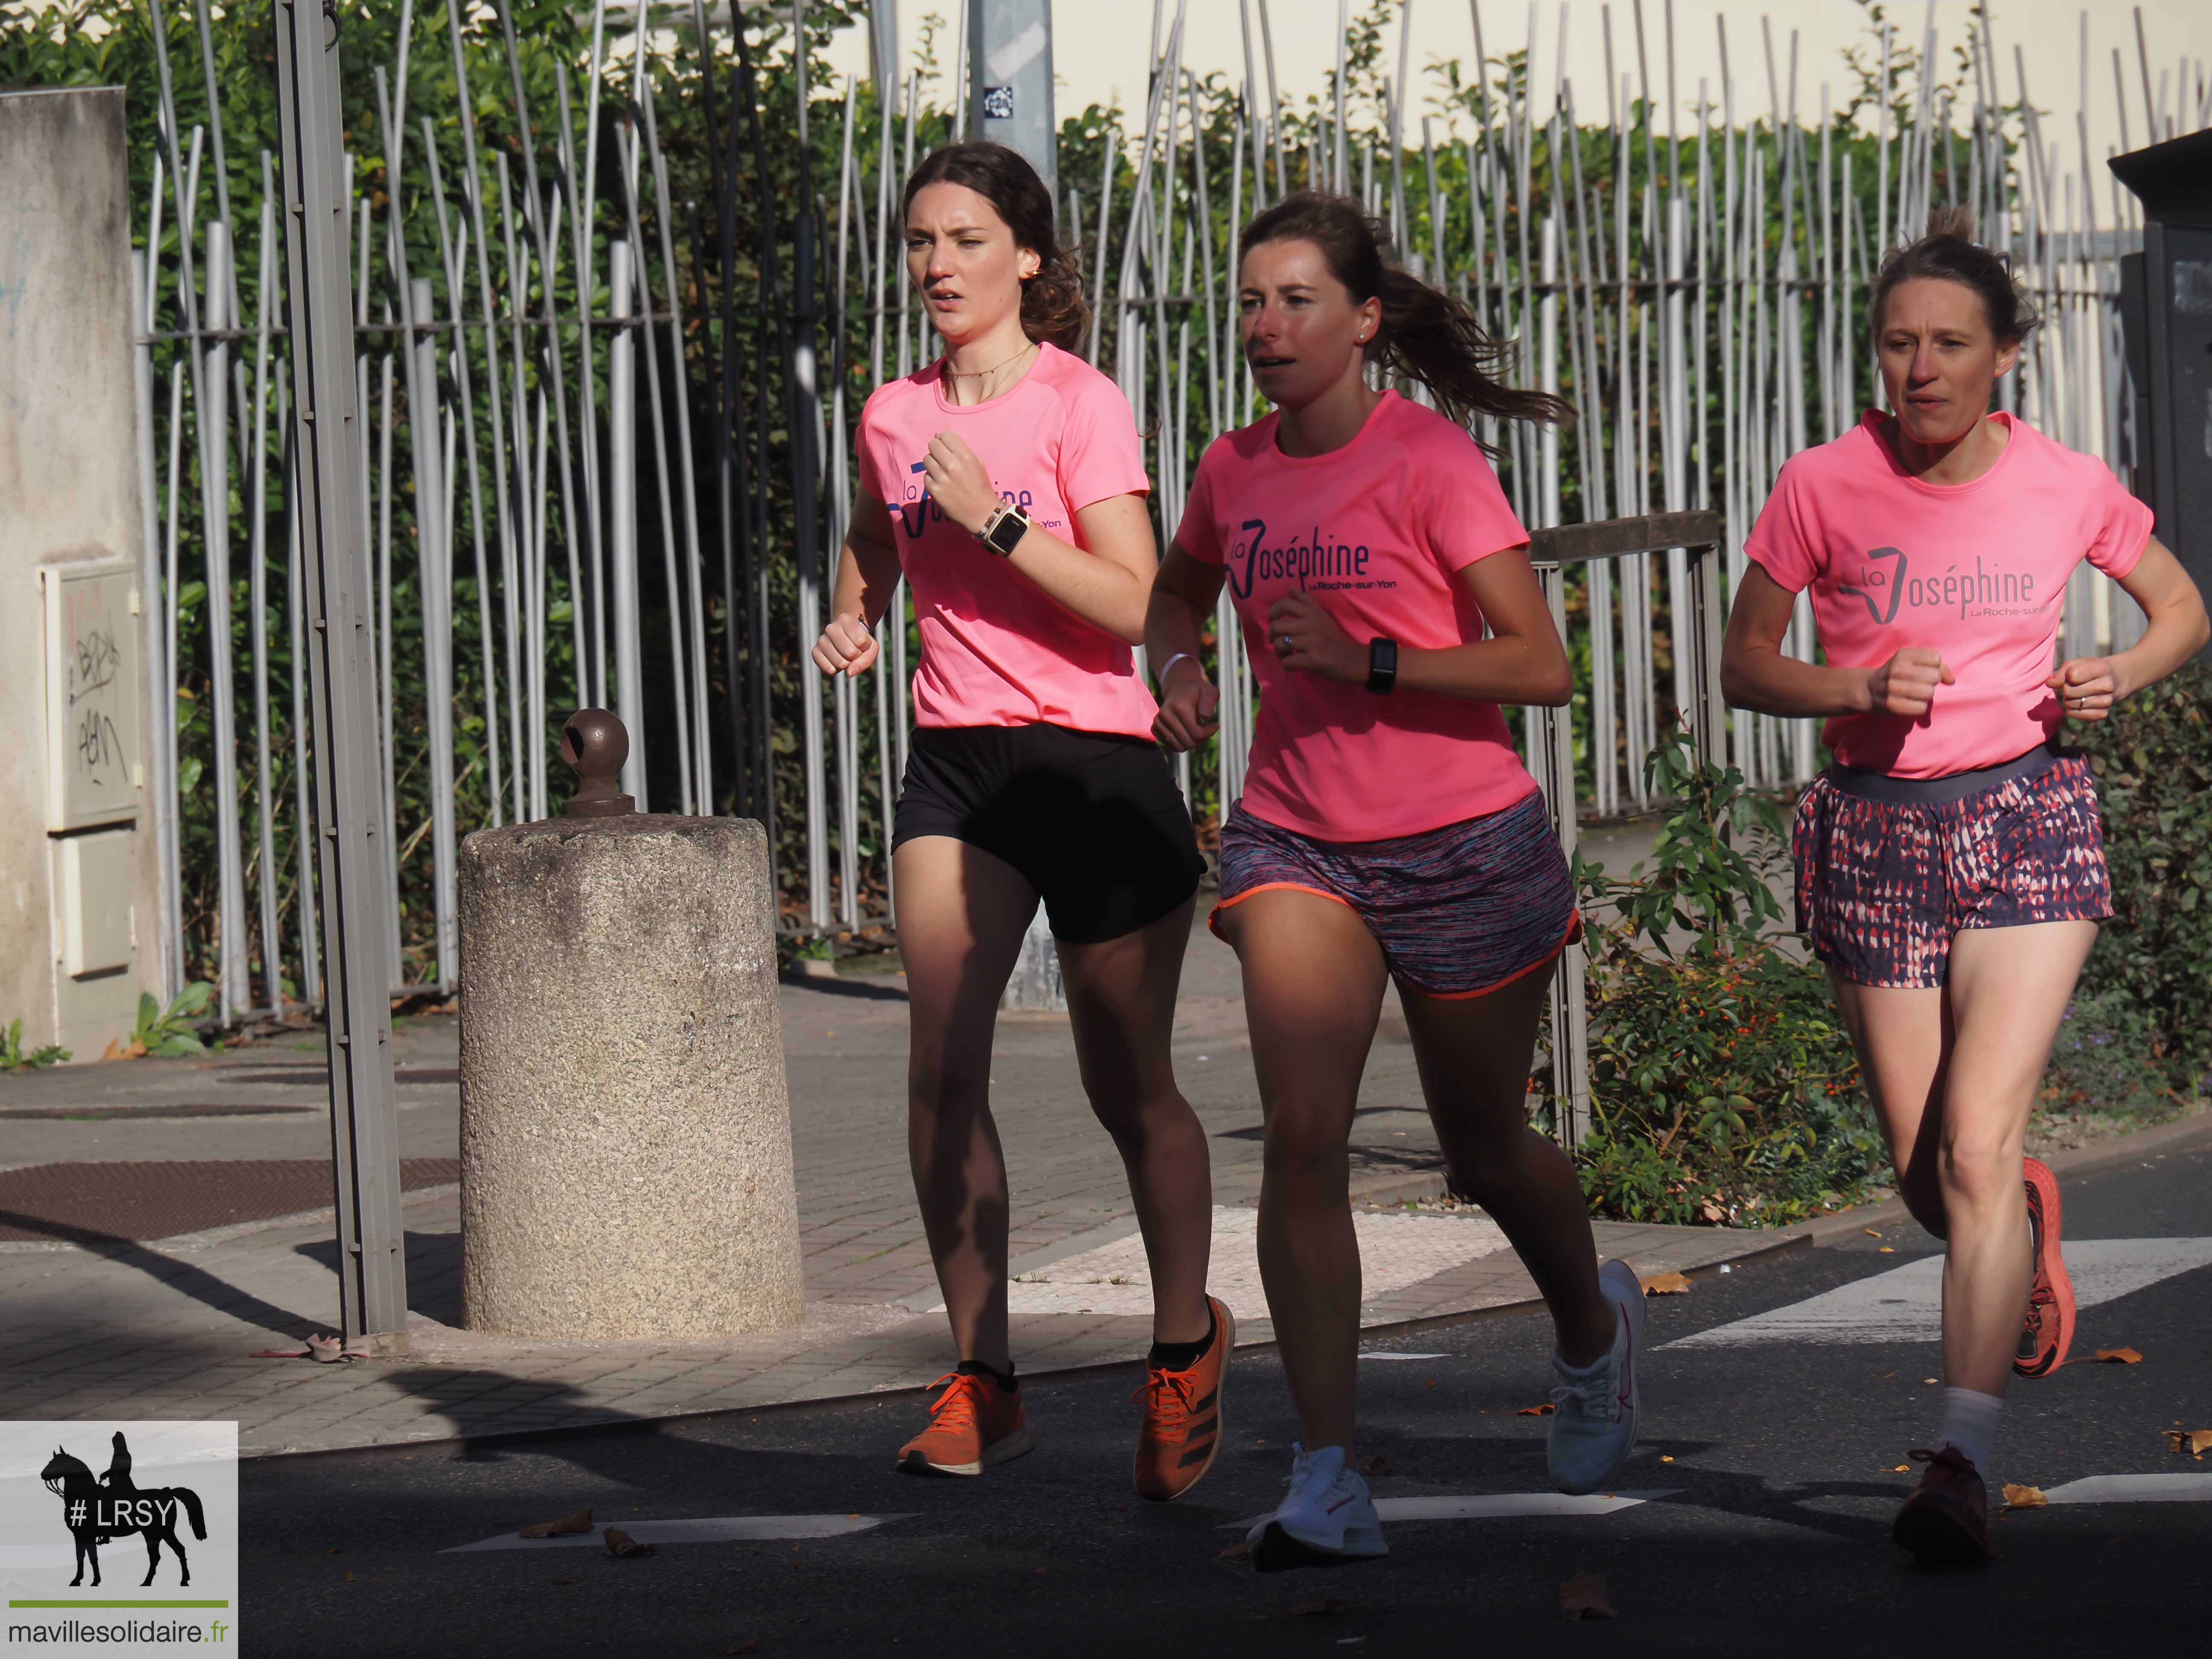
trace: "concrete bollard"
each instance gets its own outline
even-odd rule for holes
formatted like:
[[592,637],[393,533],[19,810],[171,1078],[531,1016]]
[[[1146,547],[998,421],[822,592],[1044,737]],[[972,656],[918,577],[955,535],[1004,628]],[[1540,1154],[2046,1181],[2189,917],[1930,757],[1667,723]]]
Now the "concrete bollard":
[[802,1281],[773,932],[772,870],[763,827],[755,821],[635,813],[615,786],[629,741],[611,713],[582,710],[564,728],[562,751],[580,780],[562,817],[471,835],[459,857],[462,991],[460,1104],[463,1322],[469,1329],[550,1339],[706,1340],[796,1326],[803,1316]]

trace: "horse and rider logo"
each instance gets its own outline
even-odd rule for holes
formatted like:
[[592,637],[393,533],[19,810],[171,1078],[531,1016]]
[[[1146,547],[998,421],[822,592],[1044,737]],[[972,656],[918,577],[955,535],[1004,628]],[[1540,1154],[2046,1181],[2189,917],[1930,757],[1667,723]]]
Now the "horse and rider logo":
[[131,1480],[131,1458],[124,1433],[112,1435],[113,1451],[106,1474],[96,1478],[87,1465],[58,1446],[41,1473],[45,1486],[62,1500],[64,1522],[74,1537],[77,1572],[70,1586],[81,1586],[88,1564],[94,1587],[100,1584],[98,1546],[134,1534],[143,1536],[149,1564],[141,1588],[153,1584],[164,1542],[175,1556],[182,1587],[191,1583],[185,1552],[175,1528],[180,1510],[198,1540],[208,1538],[201,1498],[185,1487],[139,1488]]

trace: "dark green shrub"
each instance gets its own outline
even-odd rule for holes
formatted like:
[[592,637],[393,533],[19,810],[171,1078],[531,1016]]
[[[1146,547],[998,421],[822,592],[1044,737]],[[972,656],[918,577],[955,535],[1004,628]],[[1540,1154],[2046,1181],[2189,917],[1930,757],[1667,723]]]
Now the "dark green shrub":
[[2081,978],[2083,994],[2132,1011],[2166,1085],[2187,1097],[2201,1091],[2212,1063],[2212,725],[2205,708],[2212,693],[2212,666],[2199,663],[2123,704],[2110,720],[2076,729],[2071,735],[2084,750],[2098,779],[2117,916],[2106,926]]
[[1650,860],[1620,880],[1586,863],[1578,870],[1588,925],[1594,1129],[1577,1153],[1593,1212],[1620,1219],[1686,1223],[1781,1223],[1863,1196],[1887,1160],[1823,973],[1796,948],[1767,883],[1786,857],[1784,827],[1773,803],[1748,795],[1737,769],[1698,763],[1686,734],[1677,731],[1654,750],[1645,763],[1653,793],[1677,799]]

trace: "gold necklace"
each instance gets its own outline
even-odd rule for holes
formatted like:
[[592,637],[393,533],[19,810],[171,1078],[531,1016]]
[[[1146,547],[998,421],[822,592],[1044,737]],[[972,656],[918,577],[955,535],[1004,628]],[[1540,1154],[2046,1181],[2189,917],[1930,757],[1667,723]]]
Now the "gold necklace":
[[[951,368],[949,353],[943,358],[945,376],[951,380],[969,379],[987,379],[1000,373],[1034,351],[1036,343],[1032,341],[1028,343],[1018,351],[993,368],[981,371],[955,371]],[[987,393],[984,401],[991,394]]]

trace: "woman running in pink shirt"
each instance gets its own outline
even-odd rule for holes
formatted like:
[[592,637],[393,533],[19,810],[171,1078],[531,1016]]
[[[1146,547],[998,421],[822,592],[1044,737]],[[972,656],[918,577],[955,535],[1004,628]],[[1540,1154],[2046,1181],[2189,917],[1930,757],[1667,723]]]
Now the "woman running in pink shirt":
[[[1990,406],[1995,380],[2011,370],[2035,319],[1997,257],[1973,243],[1972,214],[1954,207],[1931,215],[1926,237],[1889,255],[1879,275],[1869,312],[1891,415],[1869,410],[1850,434],[1791,458],[1753,530],[1729,626],[1722,672],[1730,702],[1777,716],[1822,716],[1834,763],[1801,798],[1794,833],[1798,922],[1829,973],[1912,1215],[1946,1244],[1943,1307],[1944,1416],[1922,1481],[1895,1518],[1895,1541],[1927,1561],[1978,1561],[1987,1554],[1985,1471],[2008,1375],[2045,1376],[2063,1362],[2073,1334],[2075,1304],[2061,1255],[2059,1192],[2049,1170],[2023,1153],[2026,1126],[2057,1027],[2111,900],[2094,782],[2085,762],[2057,748],[2063,720],[2102,721],[2119,701],[2172,672],[2207,641],[2206,611],[2187,573],[2151,534],[2152,515],[2104,467]],[[2052,664],[2068,579],[2082,560],[2118,580],[2149,618],[2142,640],[2124,653]],[[1796,593],[1809,590],[1825,664],[1781,653]]]
[[[1549,421],[1567,413],[1553,398],[1506,388],[1491,376],[1500,355],[1466,307],[1384,261],[1382,228],[1344,198],[1298,194],[1255,218],[1240,239],[1241,334],[1256,383],[1277,412],[1208,448],[1153,592],[1147,635],[1164,700],[1155,730],[1169,747],[1187,750],[1216,732],[1218,696],[1200,665],[1200,629],[1228,583],[1261,680],[1261,704],[1244,793],[1223,823],[1216,930],[1239,954],[1266,1129],[1258,1259],[1301,1429],[1287,1496],[1249,1540],[1261,1571],[1384,1554],[1379,1518],[1352,1455],[1362,1268],[1347,1197],[1349,1131],[1387,981],[1396,981],[1453,1190],[1478,1200],[1510,1238],[1548,1302],[1557,1330],[1550,1470],[1563,1490],[1586,1493],[1610,1483],[1636,1439],[1642,1304],[1636,1276],[1617,1261],[1600,1271],[1583,1194],[1567,1157],[1527,1125],[1525,1088],[1551,963],[1580,927],[1575,893],[1543,800],[1516,755],[1498,703],[1565,704],[1571,670],[1526,551],[1528,541],[1466,423],[1478,414]],[[1423,386],[1440,413],[1368,381],[1369,368]]]
[[857,431],[860,488],[837,575],[833,617],[812,652],[824,673],[864,673],[902,571],[913,588],[923,654],[914,684],[916,723],[893,831],[896,926],[910,993],[909,1151],[918,1200],[959,1356],[923,1431],[899,1450],[907,1473],[971,1475],[1032,1448],[1007,1330],[1008,1180],[989,1101],[994,1014],[1040,898],[1055,937],[1084,1087],[1126,1164],[1155,1287],[1154,1335],[1134,1468],[1138,1492],[1156,1501],[1179,1497],[1208,1469],[1219,1443],[1221,1387],[1235,1330],[1227,1308],[1206,1296],[1212,1212],[1207,1141],[1172,1074],[1170,1025],[1202,861],[1187,807],[1150,732],[1156,706],[1133,667],[1156,560],[1138,437],[1128,405],[1112,382],[1073,354],[1089,321],[1073,258],[1055,246],[1051,197],[1022,156],[993,143],[966,143],[936,151],[906,183],[902,210],[908,274],[946,347],[943,358],[871,395]]

